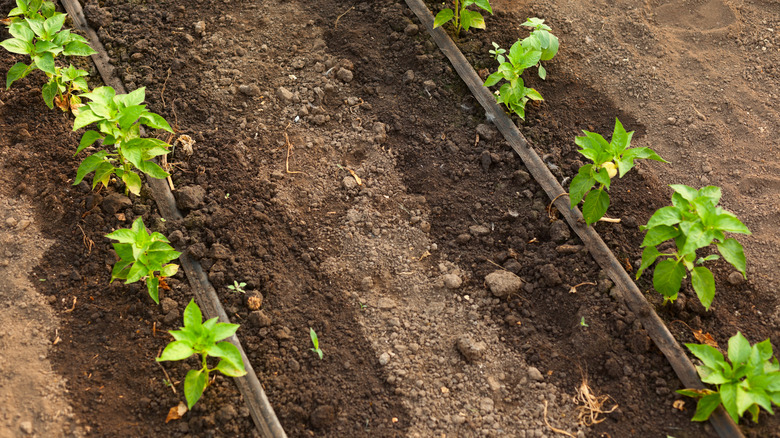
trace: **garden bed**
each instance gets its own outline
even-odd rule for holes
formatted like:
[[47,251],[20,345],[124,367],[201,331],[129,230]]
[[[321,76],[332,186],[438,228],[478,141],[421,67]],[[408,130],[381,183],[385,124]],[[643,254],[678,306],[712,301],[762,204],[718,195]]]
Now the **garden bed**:
[[[44,234],[54,241],[32,279],[64,320],[49,358],[67,383],[75,414],[70,429],[113,437],[119,429],[135,436],[249,436],[254,426],[232,382],[220,376],[186,419],[164,424],[165,414],[183,397],[164,385],[165,374],[153,359],[170,339],[164,330],[178,328],[191,290],[181,274],[171,279],[162,308],[153,306],[142,285],[107,284],[114,256],[105,234],[140,217],[202,263],[232,320],[243,325],[238,334],[288,435],[383,436],[419,435],[552,436],[543,416],[554,426],[577,433],[577,412],[571,399],[585,375],[596,393],[610,395],[620,407],[585,435],[702,436],[709,427],[691,423],[693,401],[687,399],[684,412],[673,408],[679,383],[666,362],[563,221],[550,222],[545,211],[548,199],[494,129],[433,44],[403,4],[292,2],[222,2],[141,4],[109,1],[86,11],[127,87],[146,86],[149,106],[196,140],[192,157],[175,150],[174,193],[193,192],[182,221],[161,221],[151,198],[129,198],[70,185],[78,162],[72,155],[79,140],[67,116],[45,110],[38,92],[43,77],[32,75],[1,94],[4,193],[31,201]],[[615,116],[667,158],[672,153],[654,145],[639,109],[628,111],[580,77],[577,51],[565,54],[572,23],[546,16],[562,40],[561,58],[552,62],[547,83],[535,83],[547,101],[531,108],[523,132],[563,179],[580,167],[572,138],[583,129],[609,133]],[[754,342],[777,332],[776,303],[768,284],[754,281],[731,286],[726,280],[730,272],[723,264],[717,270],[720,291],[707,314],[689,299],[664,307],[653,291],[647,295],[682,343],[694,341],[690,331],[675,319],[712,334],[722,345],[738,328]],[[667,179],[660,165],[646,166],[614,186],[611,214],[624,222],[596,225],[617,256],[633,267],[641,237],[637,227],[668,200]],[[493,67],[486,52],[492,39],[506,46],[521,33],[514,30],[525,17],[548,12],[541,7],[489,18],[487,33],[476,32],[461,39],[461,48],[478,68]],[[522,292],[505,299],[492,296],[482,282],[499,265],[515,272],[526,282]],[[264,295],[263,314],[251,315],[243,296],[225,288],[234,281],[246,282],[248,292]],[[778,421],[764,415],[761,426],[747,425],[746,433],[769,437]],[[308,327],[316,329],[325,355],[321,362],[309,349]],[[185,365],[163,364],[172,381],[183,381]],[[757,236],[776,243],[758,223]],[[15,60],[2,58],[0,70],[6,71]],[[757,278],[775,278],[759,266]]]

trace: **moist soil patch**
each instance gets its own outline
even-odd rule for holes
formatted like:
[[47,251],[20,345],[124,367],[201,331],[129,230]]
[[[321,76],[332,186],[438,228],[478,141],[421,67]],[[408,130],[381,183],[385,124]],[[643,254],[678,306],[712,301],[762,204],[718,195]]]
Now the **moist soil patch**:
[[[145,85],[149,107],[196,140],[192,155],[177,147],[171,157],[174,189],[184,220],[163,220],[149,196],[125,198],[121,184],[92,192],[87,184],[71,186],[79,159],[72,156],[79,139],[69,116],[45,109],[38,92],[43,76],[34,74],[1,93],[0,145],[8,192],[33,205],[43,234],[53,242],[31,279],[63,320],[60,330],[43,334],[54,343],[48,356],[66,382],[75,416],[62,435],[127,436],[253,436],[254,426],[231,380],[219,376],[185,419],[164,423],[166,413],[182,399],[182,379],[195,360],[158,365],[153,361],[170,338],[164,331],[178,328],[191,292],[182,273],[170,279],[160,306],[154,306],[142,284],[108,283],[115,255],[104,235],[142,216],[147,226],[168,236],[174,246],[200,260],[233,322],[242,324],[238,334],[288,436],[554,436],[547,424],[586,436],[707,436],[711,426],[689,422],[696,403],[687,399],[683,410],[674,409],[679,381],[614,288],[560,218],[547,212],[547,200],[403,3],[205,1],[200,3],[107,1],[84,9],[129,90]],[[521,129],[560,180],[574,175],[581,162],[572,138],[585,129],[608,134],[616,117],[636,133],[635,144],[653,146],[645,114],[596,88],[599,75],[581,67],[582,50],[565,54],[573,23],[547,17],[562,42],[561,55],[549,64],[548,81],[529,80],[547,100],[531,107]],[[644,275],[640,285],[681,342],[695,341],[688,327],[711,333],[722,346],[738,329],[755,342],[777,333],[776,293],[758,280],[731,284],[726,264],[715,264],[719,291],[711,312],[704,312],[690,289],[673,305],[663,306]],[[643,165],[613,187],[610,214],[623,222],[595,226],[630,272],[638,266],[639,227],[669,197],[659,165]],[[476,69],[495,68],[486,52],[492,40],[510,46],[524,17],[552,14],[545,6],[528,6],[488,18],[488,31],[464,35],[458,43]],[[578,424],[574,394],[585,378],[595,393],[609,395],[618,408],[590,429]],[[484,285],[486,275],[507,270],[522,278],[522,287],[508,296],[496,296]],[[764,415],[760,426],[745,420],[744,431],[751,436],[776,436],[777,420]],[[316,330],[325,359],[310,352],[309,327]],[[246,295],[226,289],[233,281],[246,282]],[[247,297],[262,296],[262,310],[249,309]],[[11,55],[0,60],[4,72],[18,59]],[[591,19],[572,4],[577,19]]]

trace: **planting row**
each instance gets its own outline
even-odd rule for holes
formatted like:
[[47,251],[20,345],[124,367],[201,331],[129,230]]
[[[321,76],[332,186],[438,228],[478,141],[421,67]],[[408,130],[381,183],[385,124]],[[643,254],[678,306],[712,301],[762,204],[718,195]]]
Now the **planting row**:
[[[711,307],[715,293],[715,275],[703,264],[722,258],[746,277],[746,260],[742,245],[734,238],[727,237],[725,233],[751,234],[748,228],[733,214],[718,206],[722,193],[719,187],[707,186],[698,190],[685,185],[673,184],[672,205],[658,209],[641,229],[646,232],[643,242],[642,262],[636,278],[654,264],[653,287],[669,302],[676,300],[684,279],[690,277],[691,284],[705,310]],[[679,390],[680,394],[700,399],[693,421],[706,421],[718,406],[722,405],[736,423],[747,411],[757,423],[760,407],[773,414],[772,405],[780,405],[780,365],[774,356],[769,339],[752,346],[740,332],[729,340],[728,354],[729,364],[718,350],[709,345],[685,344],[704,365],[696,367],[702,381],[716,386],[716,390]],[[627,132],[617,118],[610,142],[600,134],[586,131],[575,140],[579,153],[593,163],[582,165],[568,187],[571,209],[582,203],[583,217],[588,226],[604,218],[610,204],[608,190],[615,175],[621,178],[634,167],[634,160],[643,158],[668,163],[648,147],[629,148],[633,132]],[[526,104],[529,100],[542,101],[539,91],[524,86],[522,75],[526,69],[536,66],[540,78],[544,80],[548,74],[540,62],[552,59],[559,49],[559,42],[542,19],[530,18],[522,25],[533,30],[529,36],[514,43],[508,52],[495,43],[489,52],[499,63],[498,70],[487,77],[483,86],[492,87],[502,81],[507,81],[495,92],[497,101],[521,119],[525,118]],[[485,29],[485,21],[480,13],[467,9],[472,5],[493,14],[488,0],[454,0],[454,9],[444,8],[434,18],[434,28],[452,21],[454,37],[471,28]],[[698,257],[697,252],[705,252],[714,243],[719,253]]]

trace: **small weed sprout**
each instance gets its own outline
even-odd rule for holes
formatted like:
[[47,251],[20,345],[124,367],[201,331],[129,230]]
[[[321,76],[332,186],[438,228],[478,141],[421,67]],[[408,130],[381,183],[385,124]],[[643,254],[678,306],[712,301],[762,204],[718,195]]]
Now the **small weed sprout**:
[[242,289],[246,286],[246,282],[239,282],[234,280],[233,285],[228,285],[227,288],[232,291],[238,293],[246,293],[244,289]]
[[441,26],[447,22],[452,21],[455,29],[455,35],[458,36],[461,30],[467,31],[471,28],[485,29],[485,24],[484,17],[478,12],[469,10],[467,6],[475,5],[483,10],[493,14],[492,9],[488,0],[454,0],[454,9],[447,8],[443,9],[435,16],[434,23],[434,28]]
[[[183,317],[184,326],[181,330],[169,331],[175,340],[168,344],[156,361],[173,361],[184,360],[195,354],[201,355],[201,369],[188,371],[184,384],[184,391],[189,410],[200,399],[209,382],[209,372],[218,371],[227,376],[234,377],[239,377],[246,374],[245,368],[241,354],[237,347],[228,341],[216,342],[234,335],[239,327],[239,324],[220,323],[216,317],[203,322],[202,312],[192,299],[185,309]],[[215,368],[208,368],[208,356],[221,358],[219,362]]]
[[309,349],[314,352],[318,355],[320,360],[324,359],[323,358],[323,352],[319,347],[319,342],[318,337],[316,333],[313,329],[314,328],[310,328],[310,335],[311,341],[314,347]]
[[589,325],[585,322],[585,318],[586,317],[582,316],[580,321],[580,325],[583,327],[589,327]]
[[702,344],[684,344],[703,364],[696,367],[702,381],[716,386],[717,390],[705,389],[683,389],[676,392],[689,397],[698,398],[697,408],[692,421],[706,421],[717,407],[722,404],[735,423],[747,412],[751,414],[753,421],[757,423],[761,407],[773,415],[772,405],[780,405],[780,364],[773,354],[773,349],[769,339],[751,346],[748,340],[739,332],[728,341],[728,363],[720,351],[711,346]]

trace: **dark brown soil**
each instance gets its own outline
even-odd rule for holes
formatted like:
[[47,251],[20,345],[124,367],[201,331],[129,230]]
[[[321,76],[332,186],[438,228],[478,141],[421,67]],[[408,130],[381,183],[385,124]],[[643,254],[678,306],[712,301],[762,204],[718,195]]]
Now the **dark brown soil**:
[[[243,324],[238,334],[288,436],[554,436],[541,420],[541,401],[549,401],[554,425],[590,436],[711,436],[711,426],[689,422],[696,403],[687,399],[683,411],[672,408],[681,384],[608,280],[559,218],[546,215],[547,199],[497,132],[486,124],[483,113],[422,28],[402,2],[284,1],[129,2],[109,0],[98,5],[111,17],[98,32],[120,76],[131,89],[145,85],[148,105],[197,141],[192,157],[176,150],[172,180],[176,189],[200,185],[207,196],[180,221],[162,220],[149,196],[142,196],[116,210],[109,194],[122,191],[121,185],[93,192],[85,183],[71,187],[78,159],[72,156],[81,133],[72,133],[70,116],[45,109],[38,92],[44,77],[34,74],[0,94],[2,171],[10,173],[16,195],[34,205],[44,234],[54,241],[39,269],[48,280],[37,284],[63,320],[50,356],[57,372],[66,378],[78,425],[89,436],[253,436],[255,427],[231,380],[218,376],[191,414],[165,425],[167,410],[182,400],[182,380],[192,362],[155,364],[154,359],[170,338],[164,331],[177,328],[191,293],[182,273],[169,280],[165,305],[155,307],[141,285],[107,284],[115,258],[106,234],[139,218],[200,260],[233,322]],[[548,81],[528,80],[546,99],[530,108],[522,130],[561,181],[582,165],[572,138],[585,129],[609,134],[616,117],[636,133],[635,144],[653,145],[646,118],[590,85],[598,79],[579,67],[580,51],[566,54],[571,23],[548,19],[562,41],[561,56],[549,64]],[[718,294],[711,312],[704,311],[687,288],[677,304],[662,306],[646,275],[638,283],[680,342],[694,342],[690,328],[711,333],[722,346],[739,329],[754,343],[776,334],[777,292],[760,282],[728,283],[729,267],[717,262]],[[610,216],[622,218],[622,224],[597,224],[597,229],[630,273],[637,265],[641,226],[656,208],[667,204],[668,192],[656,166],[641,165],[612,189]],[[458,44],[477,69],[494,67],[487,53],[491,41],[512,45],[518,24],[541,9],[522,4],[516,14],[502,11],[489,19],[488,31],[464,35]],[[591,429],[578,426],[570,400],[584,377],[598,394],[608,394],[620,407]],[[506,363],[464,363],[451,338],[466,330],[490,343],[488,358],[512,356]],[[501,267],[519,275],[525,284],[521,292],[501,301],[486,291],[483,277]],[[244,296],[226,289],[233,281],[246,282],[247,293],[263,295],[263,316],[252,315]],[[743,429],[749,436],[778,436],[778,419],[763,415],[760,427],[746,420]],[[456,272],[464,281],[459,290],[432,286],[444,272]],[[317,331],[326,357],[320,361],[310,350],[309,327]],[[488,389],[481,376],[495,372],[502,390]],[[0,71],[6,71],[18,57],[3,56]],[[530,366],[543,372],[543,382],[529,377]],[[346,169],[354,170],[365,184],[357,186]],[[6,13],[12,2],[2,1],[0,13]],[[164,383],[170,376],[177,392]]]

